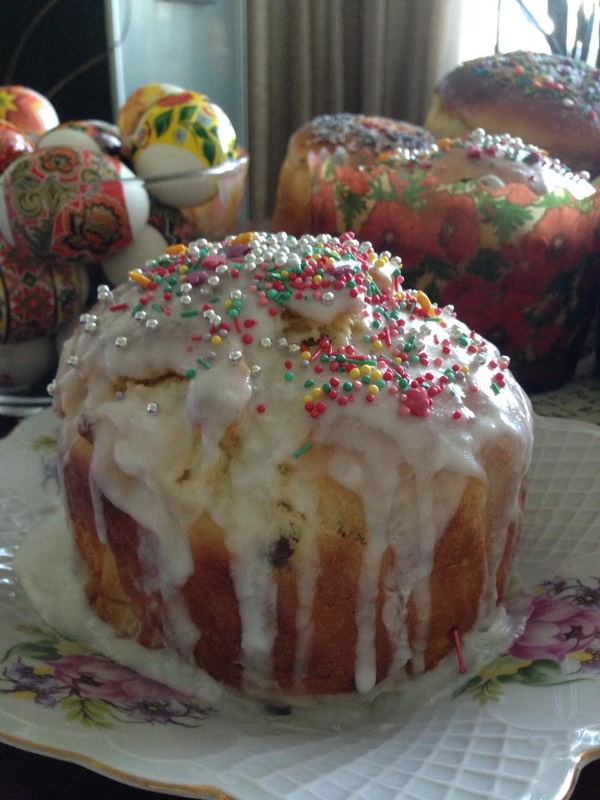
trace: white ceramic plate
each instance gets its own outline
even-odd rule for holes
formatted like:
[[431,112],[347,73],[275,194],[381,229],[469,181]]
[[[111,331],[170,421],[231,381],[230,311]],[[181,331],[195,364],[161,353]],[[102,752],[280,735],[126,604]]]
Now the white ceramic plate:
[[512,653],[499,653],[483,670],[462,676],[456,671],[444,696],[401,723],[389,714],[340,726],[314,728],[296,724],[294,718],[265,714],[230,716],[226,709],[175,692],[143,678],[48,627],[26,599],[11,562],[25,534],[58,506],[58,490],[53,468],[54,419],[48,411],[22,422],[0,447],[0,739],[16,746],[76,762],[131,785],[187,796],[223,800],[517,800],[556,800],[568,797],[581,765],[600,756],[600,428],[582,423],[538,418],[526,518],[517,567],[526,594],[518,597],[534,605],[528,624]]

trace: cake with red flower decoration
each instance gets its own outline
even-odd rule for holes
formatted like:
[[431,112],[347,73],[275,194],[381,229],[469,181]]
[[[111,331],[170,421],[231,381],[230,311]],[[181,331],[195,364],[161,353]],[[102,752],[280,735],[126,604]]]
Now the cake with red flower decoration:
[[274,230],[283,230],[298,236],[313,231],[311,216],[312,179],[311,160],[323,153],[334,156],[352,169],[353,174],[357,174],[357,167],[375,163],[383,157],[393,154],[411,155],[427,151],[435,145],[436,137],[422,127],[415,124],[385,117],[343,112],[317,116],[306,123],[293,133],[289,140],[285,157],[279,172],[273,220]]
[[477,58],[461,64],[444,76],[435,87],[425,126],[440,137],[460,137],[481,126],[490,134],[501,134],[507,131],[546,150],[574,170],[588,172],[592,177],[600,174],[600,72],[589,64],[563,55],[518,51]]
[[461,318],[511,357],[511,368],[528,392],[551,390],[571,379],[597,305],[600,204],[595,189],[583,174],[575,173],[542,150],[508,134],[492,135],[480,129],[455,139],[441,139],[433,152],[419,157],[390,159],[358,171],[337,165],[329,156],[314,164],[313,231],[339,233],[349,227],[377,249],[401,254],[410,284],[425,291],[442,306],[453,304]]
[[61,421],[60,448],[67,515],[87,575],[86,594],[92,608],[122,634],[152,648],[169,648],[228,686],[264,699],[297,701],[327,695],[374,695],[435,667],[455,646],[456,637],[487,626],[504,594],[521,525],[525,481],[533,445],[530,403],[498,350],[426,295],[404,288],[401,259],[377,252],[351,235],[314,237],[254,232],[211,243],[205,240],[174,248],[130,273],[130,280],[113,291],[100,286],[98,301],[64,347],[52,392]]

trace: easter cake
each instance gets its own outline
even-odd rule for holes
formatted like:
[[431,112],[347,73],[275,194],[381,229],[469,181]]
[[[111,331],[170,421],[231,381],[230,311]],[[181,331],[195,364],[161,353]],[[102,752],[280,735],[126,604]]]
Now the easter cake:
[[516,51],[477,58],[459,65],[440,80],[435,88],[425,123],[426,127],[439,136],[460,137],[481,126],[490,134],[502,134],[507,131],[546,150],[574,170],[587,172],[593,177],[600,173],[600,92],[597,69],[581,60],[562,55]]
[[385,117],[344,112],[333,114],[324,114],[313,118],[294,131],[288,142],[285,157],[279,171],[273,218],[274,230],[284,230],[295,235],[312,232],[312,176],[311,161],[322,156],[335,156],[336,161],[355,169],[376,163],[382,158],[392,154],[403,155],[427,152],[435,145],[436,137],[422,127],[412,123]]
[[371,696],[435,667],[465,632],[486,626],[504,595],[520,527],[532,441],[531,406],[499,351],[459,321],[451,308],[437,308],[423,292],[405,289],[400,261],[349,235],[316,237],[254,232],[175,248],[130,273],[129,281],[113,290],[100,286],[98,301],[65,346],[51,391],[60,426],[60,459],[67,515],[87,575],[86,594],[92,609],[121,633],[147,647],[173,650],[224,684],[259,698],[295,700],[327,695]]

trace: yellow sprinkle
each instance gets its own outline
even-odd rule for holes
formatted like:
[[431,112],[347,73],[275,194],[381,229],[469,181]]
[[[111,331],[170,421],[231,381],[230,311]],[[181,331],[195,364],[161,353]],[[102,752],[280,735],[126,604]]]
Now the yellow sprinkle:
[[304,404],[311,403],[312,403],[313,399],[313,396],[311,395],[305,395],[304,400]]
[[188,272],[189,270],[187,266],[185,265],[181,265],[179,268],[179,272],[181,276],[185,276]]
[[425,292],[418,290],[416,294],[416,299],[419,304],[428,315],[432,316],[434,312],[433,307],[431,301]]
[[233,302],[231,299],[227,299],[224,304],[226,308],[227,309],[231,308],[233,304]]
[[232,244],[240,244],[245,245],[250,243],[255,237],[254,232],[244,232],[239,234],[232,240]]
[[316,387],[312,390],[312,394],[314,398],[318,398],[322,397],[324,393],[322,389],[320,387]]
[[453,143],[452,138],[443,138],[438,141],[438,146],[440,150],[444,151],[448,151],[452,149]]
[[368,388],[368,393],[372,395],[375,395],[379,393],[379,387],[373,384],[370,384]]
[[165,251],[167,255],[181,255],[188,252],[188,247],[183,244],[174,244],[167,247]]
[[372,369],[371,374],[371,376],[372,380],[377,381],[382,379],[382,372],[378,369]]
[[355,367],[350,370],[349,375],[352,379],[356,380],[356,379],[360,378],[361,373],[359,369]]
[[465,365],[460,368],[460,371],[464,373],[464,374],[468,374],[470,371],[469,367],[466,365]]
[[313,278],[313,281],[318,284],[322,282],[323,278],[323,277],[319,275],[315,275]]
[[367,364],[363,364],[360,368],[360,372],[362,375],[366,375],[370,374],[372,370],[371,366]]
[[388,260],[380,257],[376,259],[373,265],[376,268],[381,268],[387,264]]
[[303,351],[301,354],[301,359],[307,361],[308,361],[311,359],[311,355],[309,351]]
[[136,282],[144,288],[147,288],[153,284],[152,280],[140,272],[134,270],[129,272],[128,273],[128,277],[132,280]]
[[368,255],[368,259],[371,263],[372,262],[375,260],[376,260],[377,256],[372,250]]
[[212,344],[216,345],[220,345],[222,342],[222,338],[218,335],[214,335],[211,340]]
[[383,342],[380,340],[378,339],[373,342],[373,347],[375,350],[379,350],[383,348]]

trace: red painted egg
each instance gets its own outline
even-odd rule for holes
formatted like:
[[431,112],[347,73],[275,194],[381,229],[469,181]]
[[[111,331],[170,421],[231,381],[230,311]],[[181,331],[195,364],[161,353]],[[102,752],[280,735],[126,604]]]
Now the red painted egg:
[[0,343],[12,343],[28,341],[46,336],[56,331],[58,327],[74,318],[84,309],[89,283],[86,270],[76,263],[58,259],[44,259],[20,253],[0,238]]
[[13,124],[0,118],[0,174],[4,171],[12,161],[25,154],[33,151],[34,146],[29,137]]
[[39,137],[48,130],[59,124],[59,118],[57,113],[50,101],[37,91],[20,85],[2,85],[0,89],[0,119],[4,119],[13,124],[25,133],[35,138]]
[[41,148],[14,161],[0,177],[0,234],[19,251],[41,257],[55,256],[60,258],[99,262],[128,245],[147,222],[149,211],[149,198],[143,183],[117,159],[78,148]]

